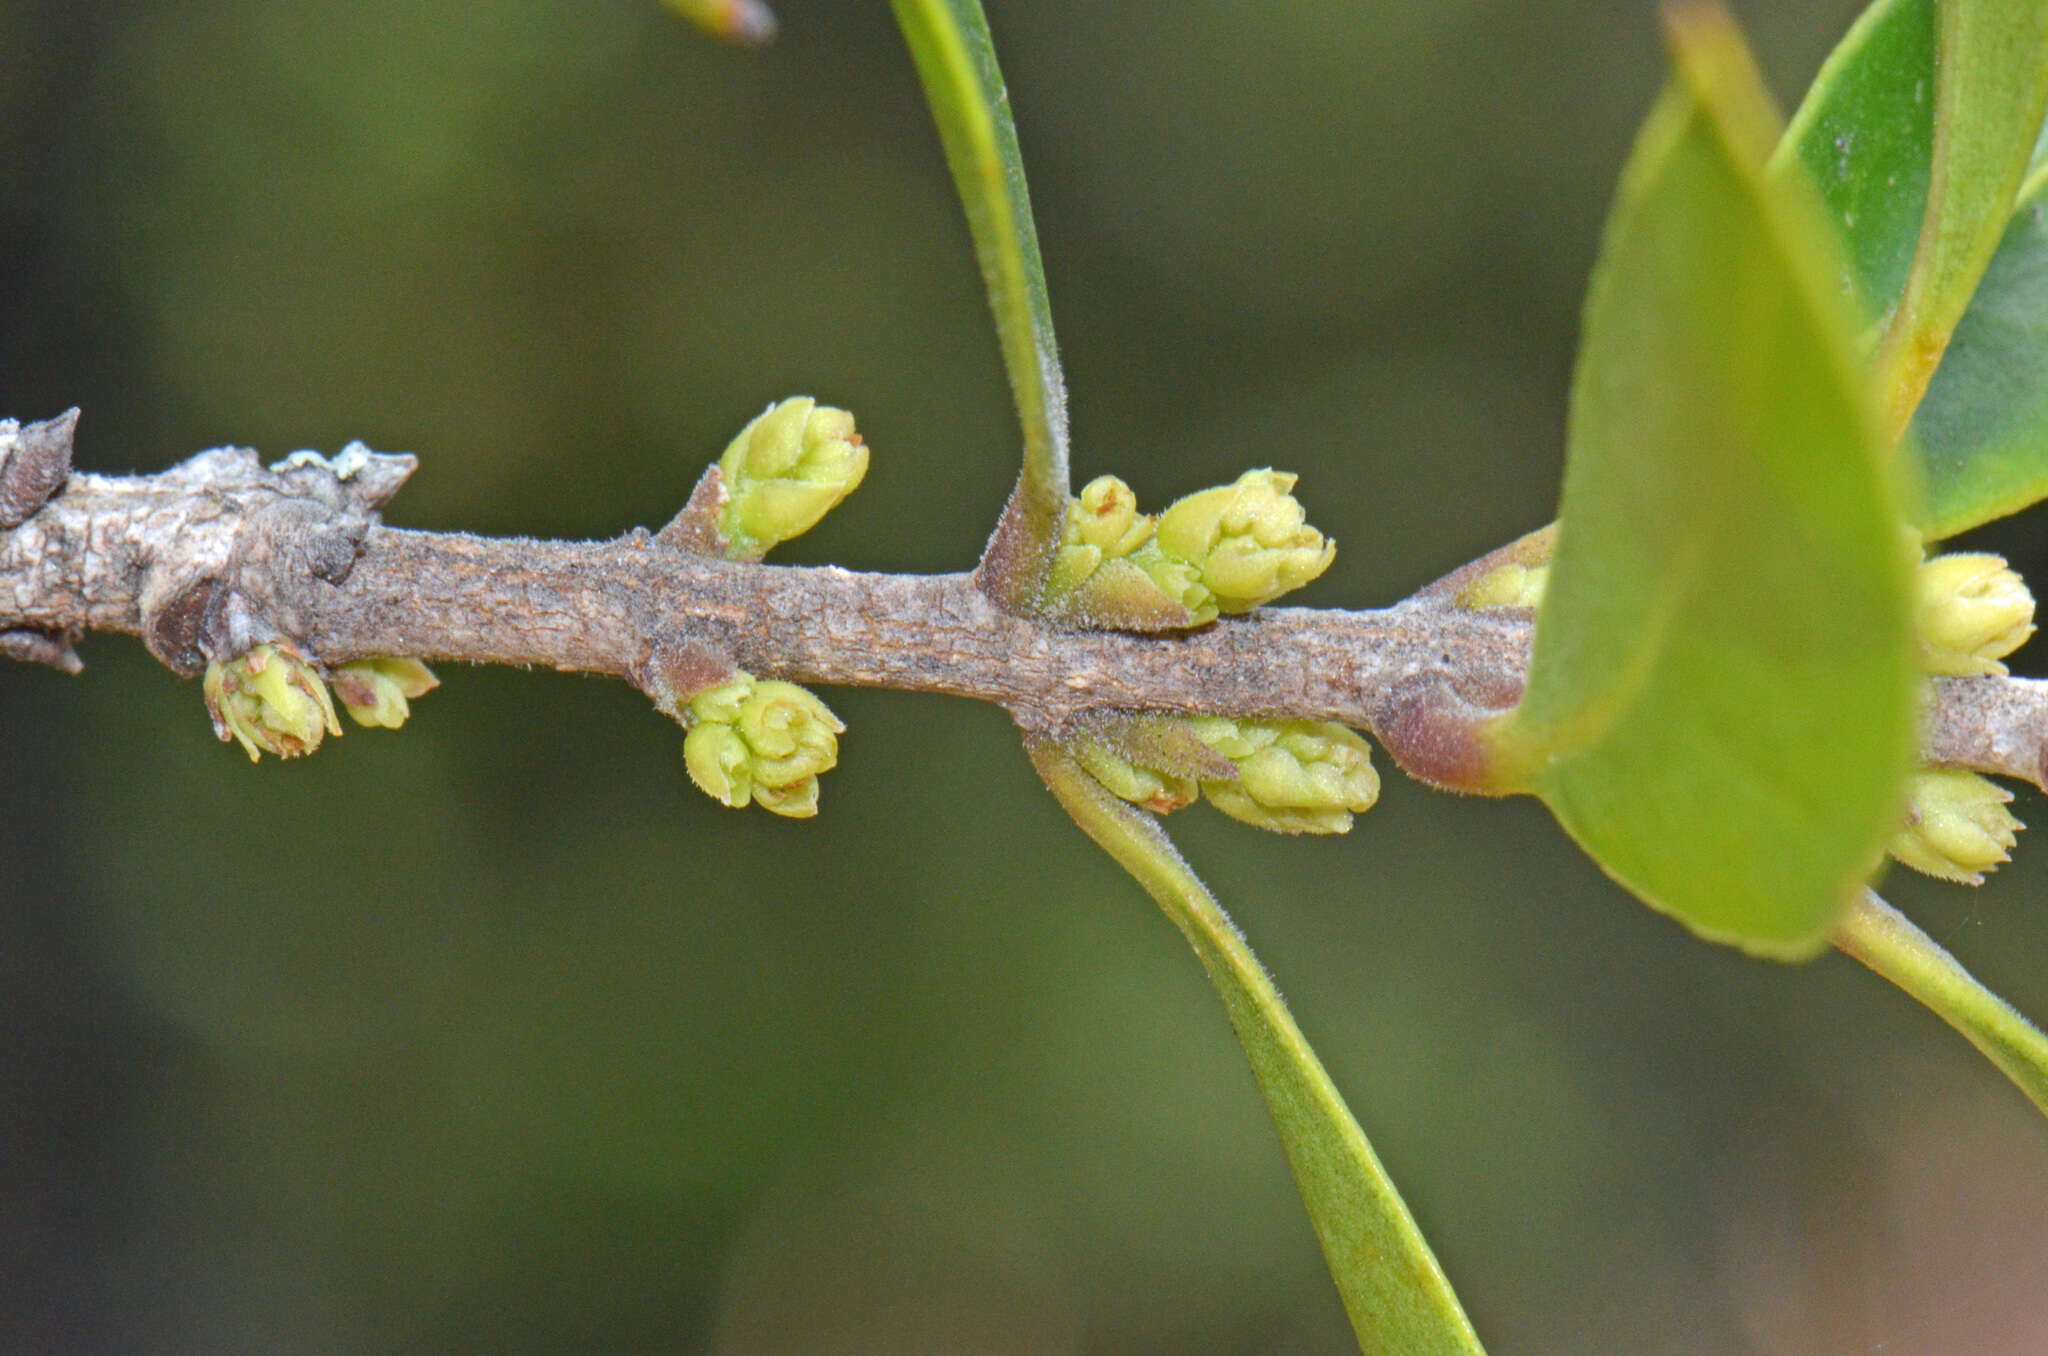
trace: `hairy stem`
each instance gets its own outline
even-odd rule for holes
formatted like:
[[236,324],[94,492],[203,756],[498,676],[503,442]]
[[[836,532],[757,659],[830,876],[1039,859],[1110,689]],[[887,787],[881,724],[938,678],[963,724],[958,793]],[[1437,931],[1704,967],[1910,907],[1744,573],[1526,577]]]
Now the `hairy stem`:
[[1866,888],[1857,894],[1834,939],[1835,946],[1922,1003],[1963,1035],[2006,1075],[2042,1111],[2048,1114],[2048,1036],[1964,969],[1947,951],[1876,894]]
[[1482,1348],[1441,1267],[1356,1121],[1245,938],[1171,844],[1153,817],[1114,798],[1057,743],[1030,737],[1026,747],[1042,778],[1081,828],[1142,885],[1191,944],[1222,1000],[1263,1092],[1363,1351],[1475,1355]]
[[1064,379],[1057,353],[1042,262],[1008,97],[979,0],[893,0],[894,11],[922,83],[960,196],[983,275],[1024,439],[1020,478],[977,572],[979,582],[1010,610],[1027,611],[1036,606],[1069,495],[1068,428]]

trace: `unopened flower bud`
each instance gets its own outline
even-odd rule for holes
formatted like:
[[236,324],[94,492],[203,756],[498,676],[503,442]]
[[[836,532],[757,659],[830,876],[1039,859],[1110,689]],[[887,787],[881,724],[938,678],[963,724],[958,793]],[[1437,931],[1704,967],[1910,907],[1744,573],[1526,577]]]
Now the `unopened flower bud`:
[[2000,556],[1984,553],[1954,553],[1933,557],[1917,566],[1915,581],[1922,668],[1931,674],[1961,676],[2004,674],[2007,668],[1999,661],[2022,645],[2034,632],[2034,601],[2025,582]]
[[1365,741],[1347,728],[1330,722],[1233,720],[1205,715],[1191,721],[1197,737],[1237,765],[1236,780],[1202,780],[1201,791],[1219,810],[1253,826],[1284,833],[1341,833],[1350,830],[1353,814],[1369,809],[1377,800],[1380,784]]
[[705,722],[695,726],[687,734],[684,747],[686,769],[694,784],[713,798],[732,808],[744,807],[752,798],[751,753],[743,737],[728,724]]
[[1150,541],[1155,519],[1138,512],[1134,493],[1118,477],[1106,475],[1090,481],[1067,507],[1061,541],[1046,579],[1045,599],[1091,625],[1134,627],[1147,630],[1188,624],[1180,615],[1175,600],[1159,591],[1143,572],[1125,561]]
[[1120,798],[1158,813],[1169,813],[1193,802],[1199,794],[1195,779],[1156,768],[1139,765],[1104,740],[1083,737],[1073,744],[1074,757],[1109,791]]
[[1068,507],[1065,535],[1068,540],[1097,548],[1109,559],[1128,555],[1151,538],[1155,524],[1153,516],[1138,513],[1135,495],[1127,484],[1114,475],[1104,475],[1091,480]]
[[1290,492],[1298,477],[1266,469],[1247,472],[1231,485],[1201,491],[1178,500],[1160,516],[1154,541],[1166,558],[1193,566],[1201,585],[1214,595],[1216,608],[1223,613],[1241,613],[1268,602],[1318,577],[1334,559],[1334,545],[1306,523],[1303,508]]
[[868,466],[869,452],[846,411],[819,405],[809,397],[794,397],[775,405],[749,423],[728,447],[718,463],[725,498],[718,515],[718,528],[726,543],[726,557],[737,560],[758,560],[775,545],[806,532],[859,484]]
[[1070,595],[1093,577],[1104,562],[1103,554],[1099,548],[1084,543],[1063,544],[1056,553],[1046,578],[1045,594],[1048,601],[1057,601]]
[[2022,824],[2005,807],[2013,798],[2005,789],[1974,773],[1958,769],[1924,769],[1912,774],[1906,823],[1888,842],[1888,852],[1903,864],[1938,878],[1974,885],[1982,884],[1984,874],[2007,861]]
[[796,818],[815,815],[818,801],[817,776],[837,764],[837,735],[846,728],[815,695],[793,683],[757,680],[742,672],[731,680],[697,694],[687,705],[693,726],[685,742],[685,764],[694,783],[715,799],[735,808],[752,801],[778,814]]
[[288,647],[262,644],[231,660],[210,662],[202,686],[216,734],[224,741],[237,740],[255,762],[263,751],[286,759],[313,751],[326,734],[342,734],[325,682],[308,662]]
[[772,681],[759,683],[740,711],[736,726],[754,753],[753,775],[756,785],[782,791],[836,766],[837,736],[846,728],[812,692],[791,683]]
[[1461,590],[1456,599],[1458,605],[1470,610],[1497,608],[1536,608],[1540,603],[1547,584],[1550,567],[1546,564],[1532,566],[1510,563],[1487,572]]
[[781,787],[771,787],[757,780],[753,790],[755,802],[771,812],[785,817],[800,818],[814,817],[818,812],[819,790],[819,779],[814,774]]
[[334,693],[355,722],[366,727],[399,728],[409,716],[409,702],[438,686],[438,680],[427,666],[415,658],[389,656],[353,661],[334,668],[332,680]]
[[729,725],[735,722],[741,709],[753,691],[756,682],[751,675],[741,670],[734,670],[734,676],[726,681],[694,693],[687,701],[687,709],[691,720],[715,722]]
[[1154,540],[1129,556],[1129,563],[1143,573],[1162,597],[1187,610],[1190,626],[1206,625],[1220,615],[1218,597],[1204,582],[1199,566],[1165,555]]

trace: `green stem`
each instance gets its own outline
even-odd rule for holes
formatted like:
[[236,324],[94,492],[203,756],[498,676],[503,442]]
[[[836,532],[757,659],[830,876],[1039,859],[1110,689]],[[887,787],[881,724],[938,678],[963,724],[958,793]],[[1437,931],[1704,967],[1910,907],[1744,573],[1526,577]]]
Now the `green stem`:
[[2039,1109],[2048,1114],[2048,1036],[1966,971],[1946,950],[1872,891],[1861,890],[1832,940],[1837,948],[1908,993],[1957,1030],[1999,1067]]
[[979,0],[893,0],[894,12],[921,79],[963,207],[982,272],[1023,433],[1023,466],[1015,497],[985,569],[1005,603],[1035,607],[1070,493],[1064,381],[1057,355],[1042,264],[1008,97]]
[[1081,828],[1144,887],[1191,943],[1221,997],[1258,1080],[1363,1352],[1408,1355],[1483,1352],[1441,1267],[1363,1133],[1245,939],[1174,848],[1154,818],[1114,798],[1055,741],[1027,738],[1027,749],[1042,778]]

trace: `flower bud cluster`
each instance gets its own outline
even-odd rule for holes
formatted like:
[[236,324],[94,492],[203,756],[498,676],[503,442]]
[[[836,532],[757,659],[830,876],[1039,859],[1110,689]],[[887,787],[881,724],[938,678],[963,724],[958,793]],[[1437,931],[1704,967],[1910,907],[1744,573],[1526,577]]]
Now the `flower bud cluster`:
[[2007,861],[2022,824],[2005,807],[2013,799],[2011,793],[1980,775],[1959,769],[1938,768],[1915,771],[1908,785],[1909,797],[1906,824],[1890,839],[1886,850],[1901,863],[1937,878],[1975,885],[1981,884],[1985,873]]
[[[2033,636],[2035,603],[2025,582],[2001,557],[1987,553],[1949,553],[1921,560],[1914,573],[1913,589],[1921,669],[1932,676],[1964,677],[2006,674],[2002,660]],[[1985,874],[2006,861],[2023,824],[2005,808],[2012,794],[1980,775],[1956,768],[1922,768],[1909,778],[1906,821],[1887,843],[1888,854],[1905,865],[1938,878],[1973,885],[1981,884]],[[1916,558],[1920,553],[1917,534],[1908,534]]]
[[1053,603],[1066,601],[1112,625],[1131,617],[1158,615],[1161,603],[1185,612],[1187,627],[1205,624],[1221,614],[1242,613],[1269,602],[1321,575],[1334,558],[1335,546],[1306,523],[1304,510],[1291,493],[1297,476],[1263,468],[1245,473],[1233,484],[1197,492],[1175,502],[1156,519],[1138,512],[1130,487],[1111,475],[1093,480],[1069,506],[1060,548],[1048,578],[1047,597]]
[[716,520],[728,560],[760,560],[773,546],[806,532],[862,482],[870,456],[847,411],[819,405],[809,397],[794,397],[773,405],[749,423],[725,450],[718,463],[724,499]]
[[691,726],[684,748],[686,767],[693,783],[715,799],[735,809],[752,802],[784,817],[809,817],[818,813],[818,775],[837,765],[837,737],[846,727],[815,695],[794,683],[757,680],[741,670],[729,680],[695,694],[685,707]]
[[1205,797],[1222,812],[1256,827],[1287,834],[1347,832],[1355,815],[1375,804],[1380,784],[1364,739],[1339,724],[1310,721],[1269,721],[1196,715],[1173,723],[1193,740],[1199,759],[1175,750],[1159,729],[1140,729],[1137,738],[1118,741],[1113,735],[1082,737],[1073,744],[1074,755],[1112,794],[1163,814]]
[[217,737],[239,742],[255,762],[264,751],[286,759],[316,750],[325,735],[342,733],[327,687],[313,665],[287,645],[260,644],[232,660],[209,662],[202,687]]
[[2034,632],[2034,601],[2024,580],[1997,555],[1985,553],[1953,553],[1926,559],[1916,569],[1914,586],[1922,668],[1931,675],[1960,676],[2003,674],[2007,671],[2001,660],[2024,644]]
[[1366,742],[1351,730],[1332,722],[1234,720],[1200,715],[1190,722],[1197,737],[1237,766],[1236,779],[1206,779],[1201,783],[1204,796],[1221,811],[1246,823],[1274,832],[1330,834],[1348,832],[1354,816],[1375,805],[1381,785]]
[[1165,560],[1192,568],[1193,582],[1210,596],[1201,608],[1229,614],[1248,611],[1310,582],[1325,571],[1334,558],[1335,546],[1306,523],[1304,510],[1291,492],[1299,477],[1263,468],[1245,473],[1233,484],[1201,491],[1176,501],[1160,517],[1154,543]]
[[409,716],[409,702],[439,686],[438,679],[425,664],[411,657],[383,656],[341,664],[333,670],[332,682],[334,694],[359,726],[398,729]]
[[1103,475],[1089,482],[1069,505],[1063,526],[1062,540],[1047,580],[1048,597],[1059,598],[1069,595],[1096,576],[1106,562],[1122,561],[1151,540],[1156,524],[1155,517],[1137,512],[1135,496],[1128,485],[1115,475]]

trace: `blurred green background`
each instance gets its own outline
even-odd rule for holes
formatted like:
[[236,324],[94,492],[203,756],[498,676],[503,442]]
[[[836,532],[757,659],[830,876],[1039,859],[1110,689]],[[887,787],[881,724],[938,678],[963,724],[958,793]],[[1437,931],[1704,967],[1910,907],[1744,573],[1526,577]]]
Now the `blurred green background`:
[[[401,736],[359,730],[305,763],[251,765],[211,736],[198,695],[124,639],[95,639],[80,680],[10,666],[0,684],[0,1350],[11,1352],[1342,1352],[1350,1338],[1273,1135],[1218,1005],[1177,935],[1049,803],[999,711],[932,697],[828,691],[850,729],[815,822],[720,810],[685,781],[678,732],[623,684],[453,666]],[[876,455],[866,488],[781,560],[924,572],[969,567],[1014,475],[1014,426],[963,225],[885,4],[783,4],[784,38],[764,53],[722,51],[647,0],[3,1],[0,11],[0,412],[29,419],[81,404],[81,467],[152,471],[210,445],[416,450],[422,470],[387,515],[398,526],[595,538],[665,521],[733,431],[771,399],[802,391],[855,410]],[[1459,801],[1390,778],[1383,804],[1343,841],[1281,841],[1196,809],[1174,820],[1181,843],[1251,935],[1407,1194],[1496,1352],[2037,1353],[2048,1348],[2048,1126],[1956,1036],[1846,960],[1773,967],[1696,943],[1607,884],[1533,804]],[[1026,154],[1073,397],[1077,480],[1114,468],[1151,504],[1265,463],[1303,472],[1302,497],[1343,549],[1306,604],[1377,605],[1552,515],[1577,302],[1618,165],[1660,78],[1654,10],[1638,0],[1170,5],[990,0]],[[2048,861],[2037,848],[1977,893],[1894,878],[1894,898],[2026,1011],[2048,1014]],[[1857,6],[1753,2],[1741,12],[1788,106]],[[2038,516],[1979,535],[2048,580]]]

